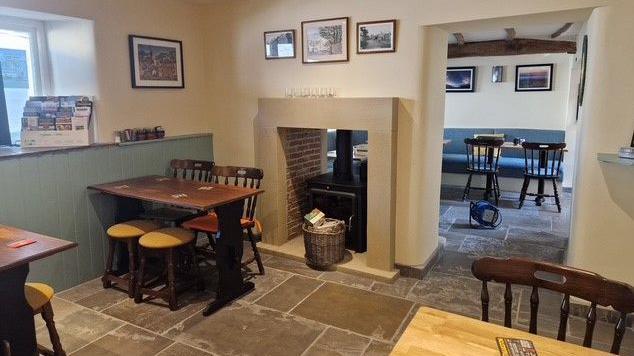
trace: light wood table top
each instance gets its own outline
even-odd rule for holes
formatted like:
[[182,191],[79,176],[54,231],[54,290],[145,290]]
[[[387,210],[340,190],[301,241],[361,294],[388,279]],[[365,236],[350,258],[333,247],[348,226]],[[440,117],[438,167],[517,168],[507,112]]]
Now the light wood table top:
[[[0,272],[14,268],[52,255],[77,246],[77,243],[54,238],[13,227],[4,225],[0,225]],[[16,241],[30,239],[37,241],[34,243],[17,248],[6,246]]]
[[421,307],[404,332],[391,354],[393,356],[434,355],[463,356],[484,355],[499,356],[500,352],[496,343],[496,337],[523,339],[532,341],[538,354],[542,356],[554,355],[558,356],[565,355],[574,356],[611,355],[598,350],[591,349],[545,337],[531,334],[518,330],[426,307]]
[[88,188],[112,195],[188,208],[206,211],[219,206],[246,199],[264,192],[263,190],[230,185],[216,184],[159,176],[147,176],[103,184],[90,186]]

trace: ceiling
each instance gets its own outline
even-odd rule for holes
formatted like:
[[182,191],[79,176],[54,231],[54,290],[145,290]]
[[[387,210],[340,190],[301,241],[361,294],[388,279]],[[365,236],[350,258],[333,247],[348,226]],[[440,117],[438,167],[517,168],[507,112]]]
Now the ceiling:
[[[514,27],[516,34],[515,38],[544,39],[552,39],[550,36],[563,26],[566,23],[551,24],[529,25],[523,25]],[[506,32],[504,28],[500,27],[499,29],[489,29],[480,31],[468,32],[461,32],[464,37],[465,42],[473,42],[495,40],[502,40],[506,39]],[[583,22],[576,22],[569,29],[556,38],[556,40],[575,40],[583,25]],[[449,43],[458,43],[453,35],[449,35]]]

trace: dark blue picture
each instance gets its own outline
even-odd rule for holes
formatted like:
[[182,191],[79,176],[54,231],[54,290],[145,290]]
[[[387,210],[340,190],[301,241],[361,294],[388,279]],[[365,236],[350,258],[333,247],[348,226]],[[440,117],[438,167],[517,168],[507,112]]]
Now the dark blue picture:
[[473,92],[475,88],[475,67],[447,67],[446,82],[446,92]]

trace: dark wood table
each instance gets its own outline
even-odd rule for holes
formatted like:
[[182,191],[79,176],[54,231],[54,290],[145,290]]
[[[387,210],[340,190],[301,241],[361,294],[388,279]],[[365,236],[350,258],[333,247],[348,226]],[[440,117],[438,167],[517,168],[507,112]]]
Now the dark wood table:
[[243,251],[243,244],[242,240],[243,230],[240,223],[243,213],[245,199],[263,193],[263,190],[226,185],[206,183],[159,176],[148,176],[92,186],[88,188],[121,198],[118,202],[117,220],[131,219],[136,212],[138,216],[140,206],[129,208],[130,199],[138,201],[145,201],[164,204],[206,212],[213,209],[219,217],[219,232],[217,236],[216,250],[217,266],[220,276],[217,299],[208,305],[203,314],[209,315],[226,305],[236,298],[252,290],[254,286],[252,282],[244,282],[241,273],[241,262]]
[[[12,355],[36,355],[37,349],[33,312],[26,300],[24,292],[24,286],[29,270],[29,263],[77,246],[77,243],[58,239],[0,224],[0,342],[7,341],[10,345]],[[6,246],[16,241],[30,239],[37,242],[18,248],[13,248]]]

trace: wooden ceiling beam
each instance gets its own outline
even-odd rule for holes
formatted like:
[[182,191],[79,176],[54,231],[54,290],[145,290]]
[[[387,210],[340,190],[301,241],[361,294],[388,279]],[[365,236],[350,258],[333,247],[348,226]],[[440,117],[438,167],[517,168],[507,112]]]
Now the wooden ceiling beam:
[[476,42],[467,42],[463,45],[453,44],[449,44],[448,53],[448,58],[476,57],[487,56],[500,56],[549,53],[565,53],[574,54],[577,50],[576,42],[570,41],[559,41],[515,38],[511,44],[505,40],[499,40]]
[[461,33],[453,33],[453,35],[455,38],[458,44],[459,45],[461,46],[465,44],[465,40],[463,34]]
[[515,39],[516,36],[516,32],[514,28],[505,28],[506,36],[506,41],[511,42]]
[[552,34],[551,35],[550,37],[553,39],[558,37],[570,29],[570,27],[574,24],[569,22],[569,23],[564,24],[564,25]]

